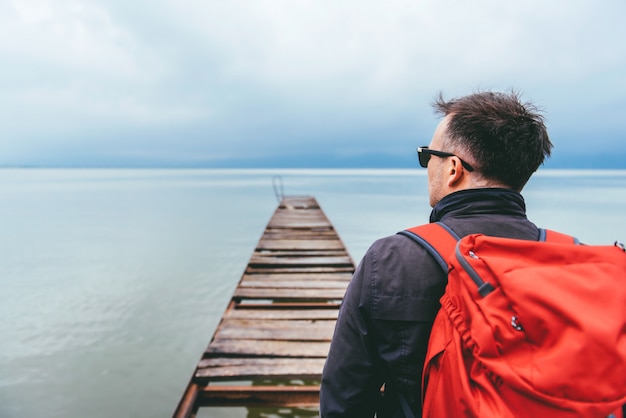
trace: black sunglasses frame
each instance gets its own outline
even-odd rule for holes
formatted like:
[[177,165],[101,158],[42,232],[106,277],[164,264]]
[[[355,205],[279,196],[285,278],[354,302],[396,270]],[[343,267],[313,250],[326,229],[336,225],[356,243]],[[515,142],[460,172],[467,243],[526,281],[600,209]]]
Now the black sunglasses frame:
[[443,158],[452,157],[460,158],[459,159],[463,167],[470,172],[474,171],[473,167],[455,154],[446,152],[429,149],[427,146],[417,147],[418,159],[421,167],[427,168],[431,155]]

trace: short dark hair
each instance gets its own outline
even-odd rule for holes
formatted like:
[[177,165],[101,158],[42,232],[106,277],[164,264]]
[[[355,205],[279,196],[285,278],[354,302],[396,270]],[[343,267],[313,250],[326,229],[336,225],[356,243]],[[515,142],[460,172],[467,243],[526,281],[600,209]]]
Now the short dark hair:
[[486,178],[495,180],[516,190],[521,190],[531,176],[551,153],[552,145],[547,132],[541,110],[531,103],[523,103],[518,93],[512,90],[510,93],[490,92],[480,92],[447,101],[443,97],[441,92],[433,104],[436,113],[449,117],[447,128],[447,139],[453,144],[470,153],[476,165],[475,169]]

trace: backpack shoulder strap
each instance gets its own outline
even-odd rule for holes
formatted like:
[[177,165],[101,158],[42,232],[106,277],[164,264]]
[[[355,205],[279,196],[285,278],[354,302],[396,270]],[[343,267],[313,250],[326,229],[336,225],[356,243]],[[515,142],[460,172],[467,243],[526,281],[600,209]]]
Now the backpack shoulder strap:
[[538,241],[542,241],[555,243],[572,244],[579,245],[580,243],[578,239],[569,235],[558,232],[552,230],[540,228],[539,231],[540,235]]
[[454,251],[457,241],[461,238],[446,225],[440,222],[412,227],[397,233],[408,237],[423,247],[438,263],[444,272],[448,272],[447,256]]
[[[450,254],[454,251],[456,244],[461,238],[446,225],[440,222],[436,222],[417,226],[398,232],[398,234],[406,236],[422,246],[439,264],[443,271],[447,273],[448,269],[447,260],[446,256]],[[543,241],[555,243],[572,244],[579,245],[580,243],[578,239],[569,235],[547,229],[539,228],[539,241]]]

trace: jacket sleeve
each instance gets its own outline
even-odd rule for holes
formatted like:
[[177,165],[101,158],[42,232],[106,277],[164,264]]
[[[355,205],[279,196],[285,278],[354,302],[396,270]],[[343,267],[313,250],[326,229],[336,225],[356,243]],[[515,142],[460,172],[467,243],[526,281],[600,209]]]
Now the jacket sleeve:
[[380,389],[382,379],[377,370],[373,346],[371,342],[371,326],[366,307],[369,296],[368,277],[371,273],[371,248],[359,265],[346,291],[340,310],[329,352],[322,375],[320,394],[320,413],[322,417],[330,418],[339,417],[374,417],[380,398]]

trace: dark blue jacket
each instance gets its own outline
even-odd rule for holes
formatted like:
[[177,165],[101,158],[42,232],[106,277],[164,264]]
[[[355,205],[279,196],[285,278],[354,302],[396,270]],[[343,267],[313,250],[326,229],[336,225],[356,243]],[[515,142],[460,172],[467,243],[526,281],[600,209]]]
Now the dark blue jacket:
[[[403,235],[393,235],[374,242],[358,266],[344,297],[330,350],[323,373],[320,396],[320,410],[322,417],[372,417],[376,413],[378,418],[404,417],[397,392],[402,394],[416,417],[421,416],[421,388],[422,370],[432,323],[440,307],[439,300],[443,293],[447,280],[446,276],[430,255],[419,245]],[[442,221],[461,237],[473,233],[532,240],[538,240],[539,229],[526,218],[524,199],[519,193],[505,189],[471,189],[447,195],[431,212],[430,222]],[[381,387],[384,383],[384,396],[381,396]]]

